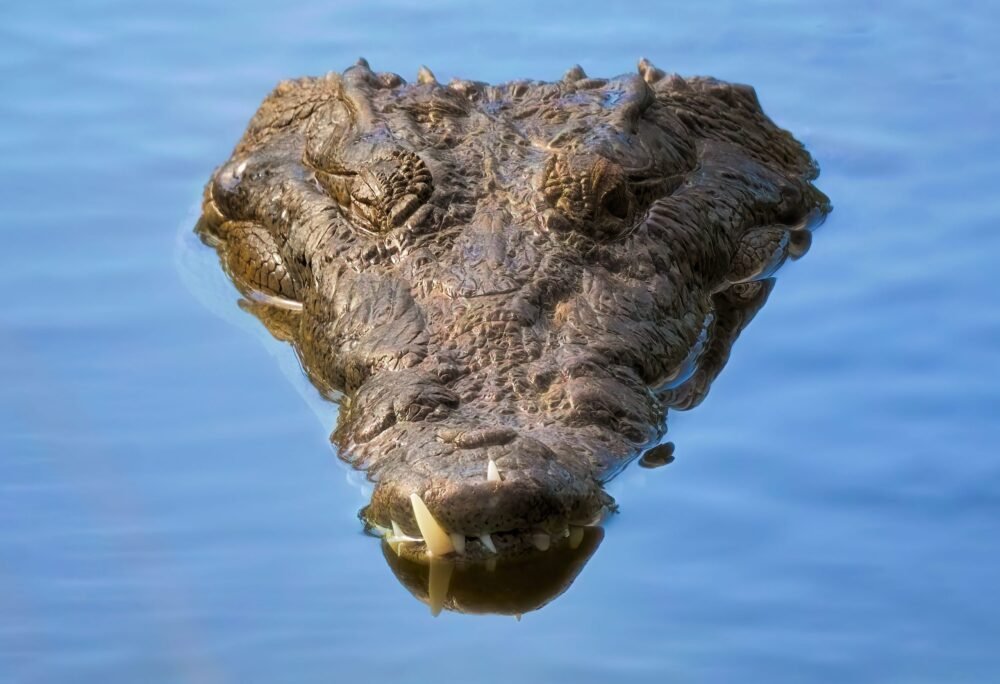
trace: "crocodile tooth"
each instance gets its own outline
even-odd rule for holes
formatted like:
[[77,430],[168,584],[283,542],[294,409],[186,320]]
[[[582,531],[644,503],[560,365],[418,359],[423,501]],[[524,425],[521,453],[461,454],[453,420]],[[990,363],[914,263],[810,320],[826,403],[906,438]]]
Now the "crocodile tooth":
[[491,552],[491,553],[496,554],[497,550],[495,545],[490,534],[485,534],[478,537],[483,546]]
[[540,551],[545,551],[549,549],[551,541],[550,536],[546,533],[534,533],[532,536],[532,540],[535,547]]
[[583,539],[585,530],[584,527],[576,526],[570,527],[569,542],[569,546],[572,550],[578,548]]
[[433,617],[439,615],[447,598],[451,578],[454,566],[453,562],[440,560],[432,560],[429,565],[428,578],[428,601]]
[[438,84],[435,76],[431,70],[425,66],[421,65],[419,69],[418,68],[417,79],[419,84],[431,85]]
[[423,542],[424,540],[418,537],[412,537],[403,533],[398,524],[392,519],[392,532],[386,534],[386,540],[391,543],[400,544],[406,542]]
[[412,492],[410,499],[415,518],[428,550],[431,555],[442,556],[454,551],[455,549],[450,536],[433,516],[418,494]]
[[302,303],[283,297],[256,291],[249,293],[252,299],[261,303],[288,311],[295,312],[300,312],[304,309]]
[[488,460],[487,475],[487,482],[498,481],[496,482],[502,481],[498,468],[494,460],[492,458]]
[[464,535],[459,533],[451,533],[450,538],[456,553],[463,555],[465,552],[466,539]]

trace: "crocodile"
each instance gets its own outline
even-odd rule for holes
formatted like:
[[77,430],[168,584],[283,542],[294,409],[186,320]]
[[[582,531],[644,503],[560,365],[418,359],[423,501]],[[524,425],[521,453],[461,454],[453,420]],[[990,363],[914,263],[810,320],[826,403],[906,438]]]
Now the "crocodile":
[[364,59],[343,71],[280,82],[262,103],[228,160],[214,171],[205,189],[197,232],[212,246],[249,307],[276,335],[292,344],[310,381],[342,406],[331,438],[340,456],[374,483],[370,501],[360,513],[365,525],[408,561],[449,558],[471,563],[521,558],[579,545],[583,532],[617,507],[604,485],[640,453],[646,466],[671,459],[662,444],[668,408],[691,408],[703,398],[739,332],[768,297],[779,265],[803,255],[831,203],[813,184],[819,168],[801,144],[764,114],[753,87],[702,77],[680,77],[641,59],[637,71],[612,78],[592,78],[575,65],[558,81],[517,80],[497,85],[458,79],[443,84],[424,66],[410,83],[396,73],[374,71]]

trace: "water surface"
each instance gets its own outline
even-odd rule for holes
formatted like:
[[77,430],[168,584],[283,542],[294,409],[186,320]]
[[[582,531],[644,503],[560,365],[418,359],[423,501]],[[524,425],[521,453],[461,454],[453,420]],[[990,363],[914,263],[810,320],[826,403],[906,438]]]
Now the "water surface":
[[[619,10],[591,0],[540,7],[522,1],[475,9],[471,3],[179,3],[53,2],[0,7],[0,235],[4,239],[0,344],[0,682],[167,682],[489,681],[990,682],[999,670],[1000,426],[1000,312],[996,292],[1000,71],[994,43],[999,14],[982,3],[628,3]],[[374,67],[411,77],[424,62],[442,79],[557,78],[575,61],[595,76],[629,71],[641,55],[667,70],[753,83],[768,114],[806,143],[823,168],[819,184],[836,206],[806,258],[784,270],[766,307],[737,342],[728,366],[701,407],[669,418],[677,461],[656,471],[631,467],[609,488],[622,506],[595,555],[563,597],[522,619],[444,614],[436,618],[395,579],[375,541],[363,535],[355,514],[368,494],[327,443],[337,412],[302,377],[291,352],[236,306],[237,295],[191,233],[202,183],[228,155],[260,100],[280,78],[345,68],[363,53]]]

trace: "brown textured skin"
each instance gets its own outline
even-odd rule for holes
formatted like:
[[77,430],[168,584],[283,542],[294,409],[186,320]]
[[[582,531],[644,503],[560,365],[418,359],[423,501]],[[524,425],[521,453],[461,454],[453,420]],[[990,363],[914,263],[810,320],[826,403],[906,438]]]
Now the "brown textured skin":
[[[559,537],[568,525],[589,523],[613,504],[601,485],[662,433],[667,407],[693,407],[726,361],[731,343],[771,290],[770,276],[787,256],[798,257],[809,247],[809,228],[830,209],[826,197],[810,184],[818,169],[801,145],[764,116],[752,87],[665,74],[643,60],[637,74],[594,80],[574,66],[560,82],[517,81],[495,86],[466,80],[440,86],[424,68],[413,85],[394,74],[373,72],[363,60],[340,74],[283,82],[263,102],[229,161],[217,169],[206,189],[200,231],[218,247],[225,265],[240,287],[302,303],[301,314],[255,302],[254,312],[295,345],[309,375],[320,388],[345,392],[342,416],[333,437],[345,459],[377,483],[365,518],[387,528],[394,519],[407,534],[419,535],[407,497],[416,491],[447,530],[474,537],[492,531],[501,555],[522,552],[539,529]],[[495,459],[504,481],[487,482],[487,459]],[[477,541],[468,541],[469,557],[485,553]]]

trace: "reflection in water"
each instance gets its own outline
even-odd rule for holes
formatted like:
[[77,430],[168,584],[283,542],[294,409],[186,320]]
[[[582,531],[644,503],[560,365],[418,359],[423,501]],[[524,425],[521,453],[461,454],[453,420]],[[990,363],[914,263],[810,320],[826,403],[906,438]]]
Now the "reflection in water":
[[520,615],[539,609],[566,591],[601,543],[605,532],[599,527],[578,527],[570,537],[555,541],[548,551],[505,562],[467,563],[445,559],[432,559],[422,563],[402,556],[387,542],[382,543],[383,555],[397,578],[415,597],[429,606],[433,615],[437,615],[444,609],[457,612],[476,614]]

